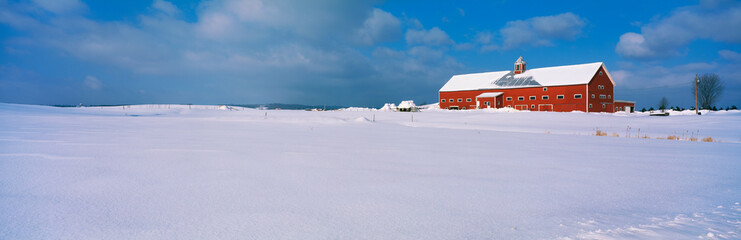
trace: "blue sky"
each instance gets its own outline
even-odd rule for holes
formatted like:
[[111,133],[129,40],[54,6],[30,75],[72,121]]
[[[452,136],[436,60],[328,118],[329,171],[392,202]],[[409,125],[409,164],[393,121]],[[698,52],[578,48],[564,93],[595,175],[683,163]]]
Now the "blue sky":
[[689,106],[694,104],[690,86],[695,73],[718,73],[726,86],[718,105],[741,105],[741,2],[719,0],[697,1],[394,1],[293,0],[155,1],[0,0],[0,102],[55,104],[193,103],[197,104],[244,103],[292,103],[367,106],[412,99],[419,103],[437,101],[437,91],[453,74],[509,70],[518,56],[523,56],[531,68],[594,62],[604,62],[616,82],[616,99],[637,101],[638,107],[655,106],[664,95],[672,105]]

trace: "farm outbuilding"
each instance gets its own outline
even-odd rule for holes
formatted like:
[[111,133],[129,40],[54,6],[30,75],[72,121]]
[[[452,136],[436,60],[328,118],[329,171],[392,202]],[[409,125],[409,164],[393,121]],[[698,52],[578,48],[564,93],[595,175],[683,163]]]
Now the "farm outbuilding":
[[403,112],[414,112],[418,111],[418,108],[414,102],[415,101],[409,100],[405,100],[407,101],[403,101],[398,105],[397,110]]
[[616,101],[614,94],[615,84],[603,62],[531,69],[527,69],[525,60],[521,56],[515,63],[514,70],[457,75],[453,76],[439,91],[439,106],[444,109],[466,109],[499,108],[508,107],[520,110],[565,112],[572,111],[597,112],[614,112],[626,109],[633,109],[635,102],[623,101]]

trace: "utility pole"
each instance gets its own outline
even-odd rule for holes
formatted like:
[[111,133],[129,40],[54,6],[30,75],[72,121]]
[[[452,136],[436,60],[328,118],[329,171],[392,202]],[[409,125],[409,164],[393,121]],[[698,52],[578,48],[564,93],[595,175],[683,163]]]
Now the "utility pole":
[[696,73],[695,82],[694,93],[695,93],[696,115],[699,115],[699,111],[697,103],[697,98],[698,90],[699,90],[697,85],[699,82],[699,78],[697,74]]

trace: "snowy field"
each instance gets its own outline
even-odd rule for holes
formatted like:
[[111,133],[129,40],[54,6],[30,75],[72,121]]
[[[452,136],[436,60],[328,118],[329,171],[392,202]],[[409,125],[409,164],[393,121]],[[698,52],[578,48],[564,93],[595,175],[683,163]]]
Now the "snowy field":
[[[215,106],[152,106],[67,108],[6,104],[0,104],[0,239],[627,239],[741,239],[741,111],[710,112],[698,117],[687,112],[665,117],[650,117],[646,114],[609,114],[478,111],[431,111],[412,113],[373,111],[329,111],[325,112],[258,110],[246,109],[220,110]],[[594,136],[598,129],[608,136]],[[701,141],[710,136],[714,142]],[[684,140],[666,140],[672,136]]]

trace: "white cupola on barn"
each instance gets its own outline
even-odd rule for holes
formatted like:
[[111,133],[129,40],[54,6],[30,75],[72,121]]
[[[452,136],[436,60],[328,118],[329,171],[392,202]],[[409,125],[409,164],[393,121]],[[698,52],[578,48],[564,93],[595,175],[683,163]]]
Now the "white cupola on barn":
[[514,74],[518,74],[522,73],[526,71],[526,63],[521,56],[516,60],[515,64],[515,67]]

